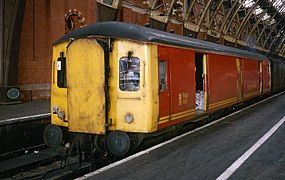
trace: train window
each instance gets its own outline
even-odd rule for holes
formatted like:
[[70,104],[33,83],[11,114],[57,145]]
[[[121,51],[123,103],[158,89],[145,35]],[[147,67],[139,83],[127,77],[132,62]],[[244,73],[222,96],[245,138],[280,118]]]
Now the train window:
[[58,58],[57,61],[57,86],[60,88],[65,88],[67,87],[66,72],[66,58],[62,56]]
[[140,62],[139,58],[135,57],[121,57],[119,63],[119,78],[120,78],[119,82],[119,86],[120,90],[125,91],[138,91],[140,88]]
[[166,61],[159,61],[159,87],[161,91],[165,91],[166,89]]

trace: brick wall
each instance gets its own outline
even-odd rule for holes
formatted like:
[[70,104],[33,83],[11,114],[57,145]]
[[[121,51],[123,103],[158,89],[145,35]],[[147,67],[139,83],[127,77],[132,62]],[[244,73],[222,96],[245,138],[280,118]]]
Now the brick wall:
[[[65,21],[65,17],[71,12],[77,13],[80,18],[84,20],[84,25],[95,23],[96,19],[96,0],[75,0],[71,1],[67,0],[27,0],[22,30],[19,60],[19,84],[22,96],[21,97],[23,101],[41,100],[50,98],[51,67],[52,47],[52,42],[63,35],[67,32]],[[120,10],[117,20],[119,21],[128,22],[144,26],[146,23],[150,22],[149,13],[149,0],[130,0],[125,1],[124,5]],[[167,27],[167,32],[172,28],[176,34],[183,34],[183,26],[180,22],[171,21]]]
[[52,42],[66,33],[65,24],[65,16],[69,11],[74,11],[81,13],[81,17],[84,17],[86,24],[94,23],[96,18],[95,11],[95,0],[85,0],[84,3],[80,0],[69,1],[55,0],[43,0],[39,1],[35,0],[27,0],[23,24],[22,33],[20,43],[21,41],[19,59],[19,84],[21,92],[21,97],[22,101],[42,100],[50,98],[51,67],[52,47]]
[[[50,51],[51,53],[50,41],[49,26],[50,22],[49,13],[49,5],[47,0],[43,1],[27,0],[23,23],[21,38],[20,50],[19,59],[19,81],[20,89],[22,92],[22,100],[33,100],[33,90],[39,90],[31,85],[48,85],[51,79],[50,74],[51,64],[49,60],[51,56]],[[21,87],[28,85],[32,88],[26,89]],[[49,89],[41,90],[42,91],[49,91]],[[47,96],[42,98],[48,98]]]

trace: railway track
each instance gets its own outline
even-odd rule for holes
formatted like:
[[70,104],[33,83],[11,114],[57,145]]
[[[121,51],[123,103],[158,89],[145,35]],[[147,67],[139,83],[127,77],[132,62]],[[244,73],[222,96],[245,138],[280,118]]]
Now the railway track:
[[5,160],[1,161],[0,164],[2,168],[0,170],[0,178],[13,178],[13,176],[19,174],[33,170],[40,166],[44,166],[60,159],[61,156],[58,152],[51,149],[43,148],[34,148],[29,150],[25,150],[25,153],[18,154],[14,157],[10,157]]
[[36,148],[31,149],[25,153],[15,154],[18,157],[12,157],[10,154],[9,158],[3,159],[0,162],[0,179],[39,179],[72,179],[83,175],[95,169],[100,168],[113,162],[119,159],[109,156],[99,156],[96,152],[94,155],[95,163],[93,160],[92,166],[90,162],[90,157],[81,158],[73,151],[69,152],[67,148],[62,146],[55,149],[53,148],[42,147]]

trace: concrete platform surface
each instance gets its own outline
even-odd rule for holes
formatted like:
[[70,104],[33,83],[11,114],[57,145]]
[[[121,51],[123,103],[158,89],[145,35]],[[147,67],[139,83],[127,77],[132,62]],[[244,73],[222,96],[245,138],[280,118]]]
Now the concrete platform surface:
[[32,101],[34,102],[29,102],[20,104],[8,105],[0,105],[0,121],[10,119],[23,117],[36,115],[49,113],[50,111],[50,101],[40,101],[42,102]]
[[[130,179],[143,180],[147,179],[156,180],[169,180],[178,179],[193,180],[216,179],[220,177],[220,179],[273,179],[285,179],[285,145],[284,141],[285,133],[285,128],[284,124],[285,116],[285,93],[228,117],[212,125],[184,136],[172,142],[165,143],[165,145],[153,150],[146,151],[138,155],[131,156],[130,160],[125,159],[107,167],[97,170],[78,179],[90,179],[109,180]],[[276,124],[280,123],[278,127],[274,128]],[[221,176],[228,173],[228,176]],[[261,143],[261,139],[265,140]]]

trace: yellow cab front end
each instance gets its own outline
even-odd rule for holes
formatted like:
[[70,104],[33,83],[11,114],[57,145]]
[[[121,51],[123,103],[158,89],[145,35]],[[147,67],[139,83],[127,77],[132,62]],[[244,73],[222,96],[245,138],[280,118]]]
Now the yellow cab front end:
[[[69,132],[73,132],[98,136],[105,138],[109,149],[114,155],[123,155],[130,149],[131,141],[127,133],[149,133],[157,130],[159,112],[158,95],[158,73],[157,46],[152,44],[116,39],[112,39],[81,38],[70,42],[64,42],[53,45],[52,76],[51,105],[51,126],[56,133],[50,133],[45,139],[51,146],[59,144],[62,140],[63,136],[58,127],[63,127]],[[60,140],[52,140],[51,134]],[[95,141],[95,146],[99,149],[100,144]]]

